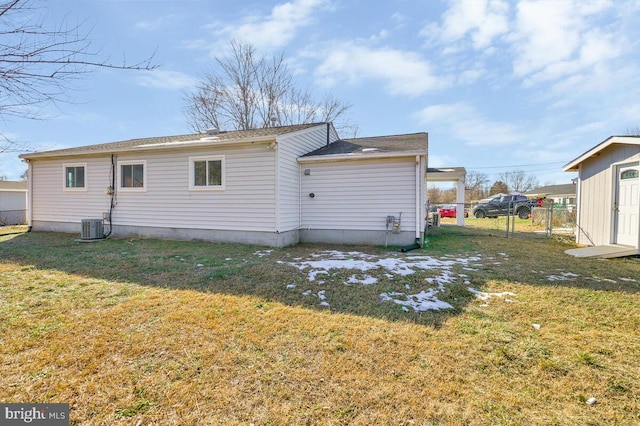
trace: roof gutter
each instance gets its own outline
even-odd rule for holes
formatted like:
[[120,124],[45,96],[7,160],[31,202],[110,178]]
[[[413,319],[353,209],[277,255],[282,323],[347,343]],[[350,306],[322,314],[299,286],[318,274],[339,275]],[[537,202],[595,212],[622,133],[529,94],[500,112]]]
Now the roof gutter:
[[405,157],[426,156],[426,152],[423,150],[413,150],[411,151],[385,152],[367,153],[356,153],[340,154],[322,155],[303,157],[296,159],[300,163],[306,163],[323,162],[338,161],[361,160],[387,158],[400,158]]
[[149,144],[127,147],[99,150],[92,151],[88,150],[84,151],[83,150],[60,152],[41,152],[22,154],[18,157],[25,160],[62,157],[68,157],[84,155],[95,155],[156,150],[165,150],[200,147],[206,146],[215,147],[261,143],[270,143],[276,141],[276,136],[266,136],[231,140],[227,141],[202,140],[179,142],[168,142]]

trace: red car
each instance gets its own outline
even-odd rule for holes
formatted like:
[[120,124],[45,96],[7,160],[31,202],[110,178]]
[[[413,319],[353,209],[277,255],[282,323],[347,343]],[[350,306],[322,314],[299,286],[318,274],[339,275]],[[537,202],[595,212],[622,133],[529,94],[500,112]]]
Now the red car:
[[[446,205],[448,206],[444,206],[438,210],[438,212],[441,218],[448,217],[456,218],[456,206],[454,205]],[[465,209],[464,212],[464,217],[466,218],[468,217],[468,213]]]

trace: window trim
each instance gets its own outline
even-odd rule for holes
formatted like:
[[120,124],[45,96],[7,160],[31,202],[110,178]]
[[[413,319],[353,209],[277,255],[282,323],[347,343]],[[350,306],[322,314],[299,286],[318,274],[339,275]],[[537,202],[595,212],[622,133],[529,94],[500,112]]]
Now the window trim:
[[[118,161],[118,175],[117,179],[118,185],[118,191],[123,192],[146,192],[147,188],[147,164],[146,160],[127,160],[125,161]],[[143,187],[126,187],[122,186],[122,166],[127,166],[130,165],[143,165]]]
[[[226,188],[226,176],[225,155],[211,155],[207,156],[189,157],[189,191],[224,191]],[[194,173],[195,171],[195,162],[199,162],[202,161],[221,161],[221,185],[214,185],[196,186]]]
[[[88,177],[87,168],[87,163],[65,163],[62,165],[63,181],[62,183],[63,191],[68,192],[86,192],[88,189],[88,184],[87,175]],[[67,187],[67,168],[70,167],[84,167],[84,187]]]

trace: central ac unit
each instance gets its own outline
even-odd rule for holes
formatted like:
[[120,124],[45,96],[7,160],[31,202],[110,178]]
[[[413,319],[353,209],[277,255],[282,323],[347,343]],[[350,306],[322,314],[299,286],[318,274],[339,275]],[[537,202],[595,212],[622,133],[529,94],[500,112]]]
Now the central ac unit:
[[82,227],[81,232],[81,239],[86,240],[101,239],[105,239],[104,230],[104,225],[102,219],[82,219],[81,223]]

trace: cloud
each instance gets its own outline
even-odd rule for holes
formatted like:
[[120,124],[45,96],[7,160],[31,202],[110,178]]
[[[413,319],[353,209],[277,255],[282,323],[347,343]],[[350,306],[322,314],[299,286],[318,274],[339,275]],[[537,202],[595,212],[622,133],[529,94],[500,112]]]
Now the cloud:
[[199,83],[197,79],[184,73],[176,71],[160,70],[154,70],[141,72],[141,75],[137,77],[137,82],[141,85],[147,87],[157,88],[171,90],[176,90],[189,89],[195,87]]
[[489,147],[506,146],[520,142],[523,138],[522,133],[518,125],[509,122],[495,121],[486,118],[472,106],[464,102],[433,105],[423,109],[414,115],[417,120],[428,128],[438,128],[440,132],[448,134],[452,139],[462,141],[468,146]]
[[585,68],[620,55],[619,40],[612,31],[598,28],[597,16],[612,6],[610,1],[585,2],[581,0],[567,0],[554,2],[535,0],[525,0],[518,3],[515,31],[510,37],[514,53],[513,68],[516,77],[536,76],[530,81],[544,81],[553,80],[576,73]]
[[495,38],[507,32],[509,28],[508,21],[509,4],[505,1],[477,0],[473,1],[461,0],[455,0],[450,3],[450,7],[442,16],[442,24],[438,25],[434,23],[425,26],[421,32],[421,36],[426,37],[429,42],[445,45],[458,42],[469,38],[474,49],[484,49],[490,46]]
[[248,43],[260,49],[265,48],[271,49],[283,47],[294,39],[299,30],[313,23],[318,10],[329,5],[329,0],[295,0],[274,6],[267,17],[254,15],[246,17],[241,22],[223,26],[216,29],[215,33]]
[[331,46],[325,53],[324,61],[315,69],[316,77],[326,84],[330,86],[340,81],[345,81],[350,84],[358,84],[367,80],[381,81],[388,92],[393,95],[414,96],[419,96],[429,91],[441,89],[450,86],[450,79],[436,76],[430,63],[414,52],[405,51],[388,48],[372,48],[356,42],[349,42]]
[[136,22],[134,26],[135,29],[146,31],[152,31],[160,29],[169,25],[171,21],[173,21],[176,17],[176,15],[168,15],[166,16],[161,16],[152,20],[144,20]]

